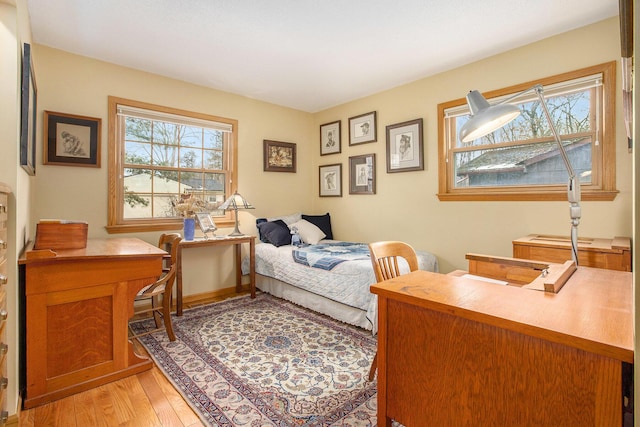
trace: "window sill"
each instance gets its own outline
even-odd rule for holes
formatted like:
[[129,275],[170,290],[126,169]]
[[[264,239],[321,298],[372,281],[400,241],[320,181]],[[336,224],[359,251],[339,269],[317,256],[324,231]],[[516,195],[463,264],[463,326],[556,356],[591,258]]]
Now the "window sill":
[[[475,191],[467,193],[438,193],[437,195],[440,201],[567,201],[567,195],[566,191],[558,192],[517,192],[507,192],[493,193]],[[616,190],[608,191],[583,191],[581,195],[581,201],[613,201],[619,192]]]

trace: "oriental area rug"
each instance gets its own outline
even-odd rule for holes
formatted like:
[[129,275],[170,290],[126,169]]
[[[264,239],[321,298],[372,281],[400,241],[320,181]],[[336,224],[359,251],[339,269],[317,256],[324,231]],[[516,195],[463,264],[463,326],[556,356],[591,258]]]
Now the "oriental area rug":
[[[184,311],[184,316],[172,318],[177,341],[170,342],[164,330],[139,338],[156,363],[205,423],[212,426],[376,426],[376,383],[367,381],[368,370],[376,350],[376,341],[369,331],[350,326],[263,293],[259,293],[255,299],[244,296]],[[153,321],[149,319],[132,324],[136,332],[154,329]]]

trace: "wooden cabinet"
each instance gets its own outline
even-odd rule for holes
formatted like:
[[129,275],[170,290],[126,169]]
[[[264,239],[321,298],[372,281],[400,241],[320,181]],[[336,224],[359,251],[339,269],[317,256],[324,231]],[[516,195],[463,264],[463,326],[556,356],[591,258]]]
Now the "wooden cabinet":
[[[626,237],[616,237],[612,239],[598,238],[588,238],[578,237],[578,264],[582,266],[624,271],[631,271],[631,248],[630,239]],[[513,241],[513,257],[517,258],[560,263],[572,259],[571,252],[571,242],[569,237],[538,234],[532,234]]]
[[10,192],[8,187],[0,182],[0,426],[5,425],[8,415],[6,404],[6,391],[8,384],[6,361],[8,347],[6,337],[6,320],[8,316],[6,300],[6,288],[8,285],[8,262],[6,257],[8,245],[7,223],[8,219],[8,197]]
[[129,319],[133,316],[133,300],[137,292],[146,285],[155,281],[161,273],[164,251],[138,239],[117,238],[113,239],[88,239],[86,248],[51,251],[30,250],[19,261],[25,268],[26,334],[26,394],[23,407],[29,408],[110,382],[150,368],[151,360],[136,355],[132,345],[128,340],[127,327]]

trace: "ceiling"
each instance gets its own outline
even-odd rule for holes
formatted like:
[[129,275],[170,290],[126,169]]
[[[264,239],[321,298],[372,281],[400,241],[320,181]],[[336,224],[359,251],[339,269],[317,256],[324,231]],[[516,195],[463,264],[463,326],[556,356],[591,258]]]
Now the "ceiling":
[[33,42],[96,59],[308,112],[315,112],[454,68],[563,32],[618,15],[618,0],[237,0],[27,0],[31,23]]

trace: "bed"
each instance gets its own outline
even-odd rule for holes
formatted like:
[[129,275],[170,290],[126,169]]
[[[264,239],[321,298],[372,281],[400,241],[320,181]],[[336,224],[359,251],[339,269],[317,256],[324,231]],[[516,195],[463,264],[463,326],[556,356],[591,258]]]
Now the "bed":
[[[260,242],[255,248],[256,272],[256,286],[260,290],[339,320],[377,333],[377,296],[371,293],[369,288],[375,281],[367,243],[334,240],[330,225],[329,214],[314,216],[300,214],[257,220]],[[438,260],[433,254],[423,251],[418,251],[419,269],[438,272]],[[292,231],[297,231],[304,244],[300,247],[291,245]],[[248,258],[243,263],[243,272],[248,273]],[[406,263],[400,265],[401,270],[409,271]],[[278,233],[270,232],[274,229],[278,229]]]

